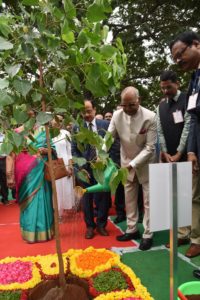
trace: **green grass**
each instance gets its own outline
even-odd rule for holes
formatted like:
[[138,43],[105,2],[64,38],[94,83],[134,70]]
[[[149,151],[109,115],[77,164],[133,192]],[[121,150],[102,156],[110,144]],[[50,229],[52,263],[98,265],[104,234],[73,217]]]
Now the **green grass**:
[[[164,249],[162,250],[142,251],[127,253],[122,256],[122,262],[132,268],[136,275],[136,276],[140,278],[142,283],[148,290],[152,296],[156,300],[170,300],[169,293],[169,268],[170,264],[169,259],[169,251]],[[195,279],[192,275],[192,271],[195,269],[191,265],[179,258],[178,259],[178,286],[183,283],[189,281],[194,281]]]
[[[148,290],[152,296],[156,300],[169,300],[169,280],[170,276],[169,271],[170,265],[169,256],[169,252],[167,249],[161,250],[140,251],[131,253],[127,253],[122,256],[122,262],[126,264],[133,269],[136,274],[141,280],[142,284],[147,287]],[[178,257],[178,286],[185,282],[198,280],[193,277],[192,273],[195,268],[186,261],[185,261]],[[164,245],[169,242],[169,230],[154,233],[153,240],[153,247],[160,246]],[[189,247],[190,246],[186,245],[178,248],[178,252],[184,255]],[[191,259],[191,262],[195,264],[196,266],[200,266],[200,257],[198,256]],[[125,221],[117,225],[124,231],[126,230],[126,223]],[[142,235],[143,232],[143,228],[142,224],[138,224],[138,229]]]

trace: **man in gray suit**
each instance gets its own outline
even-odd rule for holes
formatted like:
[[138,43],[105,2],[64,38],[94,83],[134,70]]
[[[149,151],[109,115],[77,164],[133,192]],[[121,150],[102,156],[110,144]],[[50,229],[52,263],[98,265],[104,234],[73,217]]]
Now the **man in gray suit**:
[[127,219],[127,228],[126,233],[117,237],[117,241],[126,241],[141,238],[137,228],[138,214],[137,200],[139,183],[142,184],[144,199],[144,216],[143,220],[144,232],[139,248],[142,250],[147,250],[151,248],[152,244],[152,234],[149,228],[149,187],[148,164],[155,162],[156,123],[155,113],[141,106],[140,107],[139,94],[137,89],[131,86],[124,89],[121,94],[121,105],[122,109],[115,111],[109,126],[108,131],[111,132],[114,137],[118,134],[121,144],[121,166],[127,168],[129,172],[128,178],[125,187],[125,199]]

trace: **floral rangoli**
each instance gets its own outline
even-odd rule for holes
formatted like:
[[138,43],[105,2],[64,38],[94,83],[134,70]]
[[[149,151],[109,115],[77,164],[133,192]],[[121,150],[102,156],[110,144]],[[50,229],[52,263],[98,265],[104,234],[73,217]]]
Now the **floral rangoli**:
[[[145,287],[141,283],[132,270],[128,267],[120,262],[120,256],[106,249],[94,249],[92,246],[84,250],[75,250],[71,249],[67,252],[63,254],[63,258],[65,273],[66,274],[70,273],[85,279],[88,281],[90,293],[94,300],[153,300]],[[0,292],[6,291],[19,290],[23,291],[23,295],[27,294],[27,291],[34,287],[43,280],[58,277],[59,269],[57,255],[45,255],[47,256],[42,256],[19,258],[10,257],[0,260]]]

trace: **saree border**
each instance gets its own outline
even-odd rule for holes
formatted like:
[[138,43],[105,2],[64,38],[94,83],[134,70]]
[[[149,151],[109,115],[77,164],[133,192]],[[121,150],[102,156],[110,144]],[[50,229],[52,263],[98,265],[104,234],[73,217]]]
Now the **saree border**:
[[20,203],[19,201],[20,211],[23,212],[25,210],[32,201],[33,200],[33,196],[38,192],[41,187],[43,183],[44,179],[42,179],[42,180],[37,188],[28,196]]

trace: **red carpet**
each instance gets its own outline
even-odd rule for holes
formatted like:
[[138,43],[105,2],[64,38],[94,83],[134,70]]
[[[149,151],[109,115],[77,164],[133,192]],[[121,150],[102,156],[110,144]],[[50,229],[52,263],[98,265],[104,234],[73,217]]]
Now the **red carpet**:
[[[20,232],[19,223],[19,208],[17,204],[15,204],[8,206],[0,205],[0,259],[9,256],[13,256],[17,257],[37,255],[41,254],[42,255],[54,253],[56,252],[55,247],[55,240],[43,243],[28,244],[22,240]],[[108,237],[104,237],[97,234],[95,236],[92,240],[87,240],[84,238],[85,230],[85,225],[82,213],[73,213],[66,217],[65,223],[60,225],[60,230],[62,250],[64,252],[71,248],[80,248],[84,249],[90,246],[97,248],[125,247],[136,247],[135,243],[131,241],[127,242],[118,242],[115,237],[120,234],[120,231],[111,223],[113,222],[108,221],[107,229],[110,235]]]

